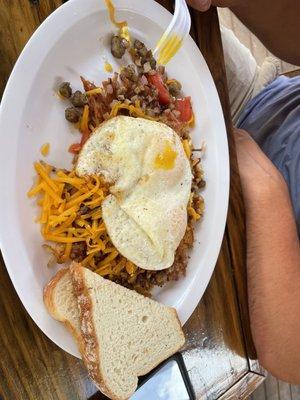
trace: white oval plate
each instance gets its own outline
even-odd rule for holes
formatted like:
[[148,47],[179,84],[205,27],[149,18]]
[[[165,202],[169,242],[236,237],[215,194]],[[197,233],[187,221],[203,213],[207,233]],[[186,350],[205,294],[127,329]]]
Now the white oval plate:
[[[71,157],[67,152],[68,146],[77,139],[77,134],[64,119],[65,104],[54,94],[58,82],[63,80],[70,81],[73,87],[81,88],[79,75],[100,83],[107,76],[103,67],[105,58],[117,67],[109,51],[109,38],[114,29],[109,21],[104,3],[98,0],[71,0],[49,16],[34,34],[24,49],[13,70],[2,99],[0,118],[1,195],[0,202],[0,237],[2,251],[9,274],[17,292],[26,309],[43,332],[60,347],[71,354],[79,356],[76,344],[63,325],[53,320],[48,314],[43,303],[43,288],[56,271],[47,267],[48,254],[41,247],[42,241],[38,224],[33,223],[38,211],[33,201],[29,201],[26,194],[33,182],[33,162],[41,157],[39,149],[46,142],[50,142],[51,148],[47,161],[61,167],[70,167]],[[206,208],[204,220],[197,226],[194,247],[189,262],[186,277],[155,291],[155,298],[176,308],[182,323],[187,321],[201,298],[212,274],[222,242],[227,212],[229,185],[229,164],[227,139],[223,117],[216,89],[206,64],[194,41],[189,37],[180,51],[169,64],[167,69],[170,77],[174,77],[181,81],[186,94],[192,96],[196,120],[192,139],[197,147],[205,142],[206,150],[203,162],[207,184],[204,194]],[[119,19],[127,19],[133,36],[145,42],[147,46],[153,48],[171,19],[171,14],[153,0],[115,0]]]

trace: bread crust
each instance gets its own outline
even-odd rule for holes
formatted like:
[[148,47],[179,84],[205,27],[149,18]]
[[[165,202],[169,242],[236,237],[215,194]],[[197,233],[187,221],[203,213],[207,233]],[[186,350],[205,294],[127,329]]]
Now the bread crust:
[[[128,397],[118,397],[109,389],[109,385],[106,380],[104,372],[101,369],[101,362],[100,358],[101,354],[101,345],[98,341],[94,324],[93,315],[93,305],[91,296],[85,282],[85,268],[77,263],[73,262],[70,268],[66,268],[59,271],[54,277],[46,286],[44,290],[44,302],[46,307],[53,318],[64,323],[69,330],[73,335],[77,342],[84,362],[88,370],[89,375],[101,392],[110,398],[116,400],[127,400]],[[74,294],[77,299],[78,309],[81,329],[81,333],[67,320],[62,318],[57,312],[55,305],[54,298],[55,289],[59,281],[68,273],[70,273],[73,286]],[[172,308],[172,312],[181,332],[182,340],[177,349],[173,349],[168,356],[161,359],[151,365],[149,365],[142,371],[138,372],[136,378],[146,374],[158,365],[165,359],[172,355],[184,345],[185,339],[176,310]],[[136,389],[135,387],[129,397],[132,395]]]
[[43,297],[44,303],[49,313],[54,319],[63,323],[72,335],[77,343],[79,349],[82,354],[83,344],[81,332],[67,319],[61,317],[58,313],[54,301],[54,294],[56,287],[60,281],[66,274],[70,273],[70,268],[64,268],[59,270],[56,274],[51,280],[44,288]]
[[53,294],[55,289],[61,278],[67,274],[69,270],[68,268],[64,268],[64,269],[59,270],[56,274],[44,288],[43,297],[44,303],[48,311],[53,317],[53,318],[57,319],[59,318],[57,312],[56,314],[56,309],[54,303]]
[[[79,264],[73,263],[71,266],[71,272],[74,288],[78,301],[82,336],[84,345],[83,349],[83,358],[91,378],[103,393],[110,398],[116,400],[127,400],[128,397],[117,397],[109,388],[105,381],[105,376],[101,368],[101,363],[99,356],[101,349],[96,334],[93,319],[93,307],[91,298],[88,289],[85,284],[84,271],[85,269]],[[139,372],[136,377],[145,375],[167,358],[172,355],[182,347],[185,342],[185,338],[176,310],[172,309],[174,316],[182,335],[182,343],[167,356],[159,360],[155,363],[144,370]],[[135,392],[137,385],[133,390],[129,397]]]
[[84,362],[88,370],[89,375],[101,392],[110,398],[117,400],[128,400],[125,398],[118,398],[108,388],[99,367],[100,363],[99,356],[99,345],[96,334],[92,314],[92,301],[86,286],[84,276],[84,269],[80,264],[73,262],[70,268],[75,295],[77,296],[82,338],[83,342],[82,355]]

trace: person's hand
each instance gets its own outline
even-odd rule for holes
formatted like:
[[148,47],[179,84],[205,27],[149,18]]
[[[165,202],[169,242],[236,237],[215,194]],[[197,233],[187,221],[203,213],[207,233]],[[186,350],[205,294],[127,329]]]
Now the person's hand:
[[212,5],[219,7],[231,7],[236,5],[242,1],[240,0],[187,0],[187,3],[194,8],[200,11],[207,11],[210,7]]
[[234,134],[236,146],[238,164],[244,198],[246,207],[250,207],[253,202],[267,201],[279,195],[288,196],[287,186],[281,174],[274,165],[267,157],[247,132],[243,130],[235,129]]

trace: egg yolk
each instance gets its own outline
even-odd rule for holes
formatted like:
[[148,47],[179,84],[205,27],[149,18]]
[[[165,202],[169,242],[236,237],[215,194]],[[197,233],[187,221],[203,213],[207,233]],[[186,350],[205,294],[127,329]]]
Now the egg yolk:
[[129,42],[131,41],[130,35],[127,22],[125,21],[117,22],[115,16],[115,7],[112,1],[113,0],[105,0],[105,3],[108,10],[110,19],[113,24],[120,30],[119,33],[121,37],[125,39]]
[[127,25],[120,28],[120,36],[125,39],[130,43],[131,43],[131,37],[130,35],[128,26]]
[[111,73],[113,71],[113,67],[112,66],[109,62],[105,62],[104,67],[105,71],[109,73]]
[[170,170],[174,168],[175,162],[177,156],[177,152],[173,150],[173,149],[169,142],[166,142],[165,146],[162,152],[157,155],[155,159],[154,164],[155,168],[158,169]]
[[50,144],[48,143],[44,143],[46,144],[43,144],[40,150],[40,151],[43,156],[47,156],[49,153],[50,148]]

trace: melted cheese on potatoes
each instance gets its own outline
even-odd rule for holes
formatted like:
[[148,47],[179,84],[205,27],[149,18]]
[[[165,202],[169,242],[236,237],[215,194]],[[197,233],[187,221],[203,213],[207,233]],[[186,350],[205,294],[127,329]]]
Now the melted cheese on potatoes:
[[187,224],[187,206],[190,196],[192,177],[190,165],[178,135],[168,125],[139,118],[118,116],[102,124],[93,134],[83,147],[78,159],[76,171],[79,176],[98,174],[103,176],[107,181],[111,183],[110,194],[104,201],[102,205],[103,218],[109,235],[114,245],[121,254],[139,267],[150,270],[161,270],[169,267],[173,264],[175,251],[184,235]]

